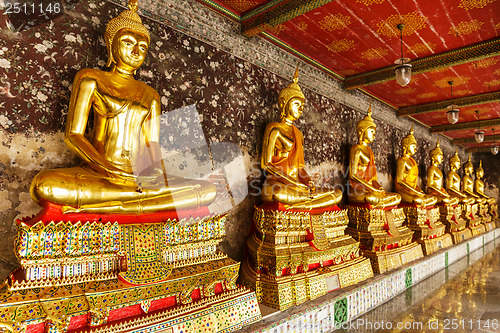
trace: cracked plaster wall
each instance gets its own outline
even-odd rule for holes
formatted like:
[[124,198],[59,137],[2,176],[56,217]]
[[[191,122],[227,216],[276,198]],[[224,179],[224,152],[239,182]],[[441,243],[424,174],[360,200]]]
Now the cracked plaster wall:
[[[305,156],[307,167],[318,183],[343,188],[346,182],[349,148],[356,143],[355,123],[365,115],[371,101],[378,129],[376,141],[372,144],[382,186],[392,191],[396,159],[400,153],[400,141],[407,133],[412,124],[408,119],[397,119],[393,110],[357,91],[344,91],[338,81],[260,38],[247,38],[240,36],[238,24],[209,10],[193,0],[183,1],[141,1],[142,20],[152,33],[148,58],[136,77],[154,87],[160,94],[163,114],[193,104],[198,112],[204,137],[213,148],[216,143],[230,143],[240,149],[247,176],[248,195],[231,210],[228,216],[227,235],[220,248],[238,261],[242,259],[245,239],[253,213],[253,205],[259,203],[258,190],[263,179],[259,167],[262,134],[267,123],[278,120],[277,98],[279,91],[290,83],[296,64],[300,63],[300,84],[306,97],[306,108],[297,123],[305,138]],[[107,54],[102,36],[107,22],[124,9],[116,4],[102,0],[84,0],[77,3],[63,15],[16,33],[2,27],[0,31],[0,85],[3,89],[0,95],[0,136],[2,143],[0,154],[0,234],[5,241],[0,244],[0,278],[5,277],[17,264],[12,248],[16,230],[15,220],[35,213],[40,209],[29,198],[29,185],[35,174],[44,169],[77,165],[78,161],[62,140],[72,80],[78,70],[87,67],[105,69]],[[437,136],[417,124],[414,132],[420,148],[415,157],[422,176],[429,164],[428,151],[434,147]],[[181,169],[204,158],[193,154],[170,159],[170,172],[182,174]],[[446,161],[454,150],[449,141],[441,138]],[[175,145],[176,138],[166,137],[166,146]],[[182,126],[182,120],[173,117],[174,126]],[[193,134],[188,131],[183,134],[187,141]],[[491,192],[498,195],[498,183],[494,188]],[[224,158],[229,161],[234,156],[230,154]],[[459,150],[461,157],[465,157],[464,151]]]

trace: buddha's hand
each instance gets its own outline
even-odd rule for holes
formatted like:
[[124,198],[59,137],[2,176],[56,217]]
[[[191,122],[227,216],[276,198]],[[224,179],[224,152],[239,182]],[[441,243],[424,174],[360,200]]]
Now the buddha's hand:
[[316,188],[314,183],[313,181],[309,181],[307,185],[309,194],[311,195],[315,193],[316,192]]

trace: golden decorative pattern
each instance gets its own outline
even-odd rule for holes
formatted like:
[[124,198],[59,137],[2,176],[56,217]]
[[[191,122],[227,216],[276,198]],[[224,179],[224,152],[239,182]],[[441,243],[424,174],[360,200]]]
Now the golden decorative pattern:
[[361,67],[363,67],[367,64],[363,63],[353,63],[354,66]]
[[351,22],[351,17],[349,16],[345,16],[341,14],[338,14],[334,15],[329,15],[324,17],[323,19],[319,21],[319,26],[324,30],[328,31],[339,30],[343,29],[348,26]]
[[481,68],[487,68],[496,64],[499,60],[498,58],[485,58],[487,59],[482,59],[471,64],[470,67],[471,68],[476,68],[474,69]]
[[397,94],[402,95],[407,95],[412,94],[416,91],[415,90],[414,88],[406,87],[405,88],[401,88],[397,90],[396,91]]
[[500,77],[500,68],[499,68],[495,70],[494,73],[495,75],[499,75]]
[[371,60],[378,59],[385,57],[388,53],[389,51],[386,49],[379,47],[380,48],[375,48],[369,49],[363,52],[362,53],[361,55],[363,59]]
[[482,8],[493,2],[498,1],[496,0],[461,0],[460,3],[459,7],[467,10],[479,8]]
[[326,48],[330,51],[335,53],[349,51],[354,45],[354,40],[343,39],[332,42]]
[[425,93],[417,95],[418,98],[425,99],[434,97],[438,94],[434,92],[427,92],[429,93]]
[[275,35],[278,35],[283,31],[287,29],[285,25],[284,24],[280,24],[268,29],[269,32]]
[[427,17],[423,16],[416,12],[403,15],[392,15],[383,21],[378,24],[377,33],[383,35],[390,37],[400,37],[400,32],[396,26],[400,23],[404,23],[405,27],[401,34],[406,36],[410,35],[414,33],[418,30],[425,28],[426,26]]
[[303,31],[307,30],[308,26],[308,24],[304,21],[302,21],[298,23],[297,26],[298,29]]
[[449,88],[449,81],[454,81],[453,87],[454,86],[455,87],[460,86],[464,84],[467,84],[470,79],[470,77],[453,77],[449,76],[451,77],[446,77],[441,79],[434,82],[434,84],[440,88]]
[[351,69],[343,71],[340,73],[344,76],[348,76],[353,75],[357,73],[358,73],[358,71],[353,69]]
[[467,95],[469,94],[469,90],[463,89],[459,90],[458,90],[454,92],[454,96],[460,96]]
[[386,1],[384,0],[359,0],[355,1],[358,3],[362,3],[366,6],[369,6],[375,4],[381,4]]
[[436,44],[432,43],[428,42],[430,43],[419,43],[415,44],[409,48],[411,51],[417,55],[422,54],[424,54],[428,52],[434,52],[434,50],[436,46]]
[[485,23],[481,22],[476,19],[466,22],[460,22],[457,26],[453,27],[450,27],[448,34],[453,35],[459,36],[463,35],[467,35],[476,31],[480,30],[482,25]]
[[496,79],[491,81],[485,82],[483,84],[484,86],[489,87],[494,86],[492,87],[500,85],[500,79]]
[[238,11],[242,13],[243,13],[251,9],[256,7],[259,3],[255,1],[241,0],[226,0],[227,4]]
[[496,30],[500,29],[500,23],[498,23],[494,26],[496,28],[494,29],[498,29]]

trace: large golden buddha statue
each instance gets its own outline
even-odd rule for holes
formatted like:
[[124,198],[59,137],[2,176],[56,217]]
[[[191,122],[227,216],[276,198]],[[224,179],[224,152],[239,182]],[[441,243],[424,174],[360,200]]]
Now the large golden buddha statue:
[[469,154],[467,162],[464,163],[463,168],[464,172],[464,176],[462,178],[462,189],[463,193],[464,193],[475,200],[475,203],[482,204],[485,202],[485,199],[474,193],[474,182],[472,178],[473,170],[474,172],[472,161],[471,163],[471,158],[470,154]]
[[412,156],[416,153],[417,147],[417,142],[413,134],[413,124],[410,132],[406,137],[402,139],[401,145],[402,143],[403,156],[399,157],[397,161],[397,165],[396,182],[395,186],[396,190],[401,196],[403,203],[414,204],[420,207],[426,207],[431,206],[437,203],[437,198],[432,195],[426,195],[417,184],[418,180],[418,165]]
[[468,196],[460,190],[461,179],[457,172],[460,168],[460,159],[457,150],[454,155],[449,159],[450,170],[446,177],[446,186],[447,190],[450,195],[459,199],[461,203],[468,204],[474,204],[475,200],[473,197]]
[[[108,66],[112,67],[108,72],[88,68],[80,70],[74,79],[65,132],[65,142],[83,161],[80,166],[69,168],[42,171],[34,179],[31,186],[31,197],[43,207],[50,203],[62,206],[62,212],[137,213],[192,208],[208,205],[214,200],[216,193],[215,186],[207,182],[167,176],[164,170],[158,142],[161,113],[159,95],[154,89],[134,78],[135,71],[144,63],[151,37],[137,13],[137,0],[129,2],[129,9],[110,21],[106,27],[105,38],[108,51]],[[91,112],[94,118],[93,135],[88,141],[85,134]]]
[[356,127],[358,138],[358,143],[351,148],[350,153],[349,176],[350,188],[348,193],[349,203],[367,203],[371,205],[375,208],[383,208],[398,205],[401,200],[400,194],[386,192],[378,182],[377,173],[373,152],[368,145],[375,139],[376,130],[376,126],[371,116],[371,104],[368,113],[362,120],[358,122]]
[[339,203],[343,197],[340,190],[336,189],[332,191],[317,189],[304,167],[303,136],[297,127],[292,123],[300,117],[303,109],[305,97],[298,84],[298,68],[291,83],[279,93],[278,101],[281,114],[281,121],[268,124],[265,130],[261,162],[262,169],[266,171],[267,177],[263,186],[261,197],[264,202],[282,203],[286,208],[307,210],[333,206]]
[[479,166],[475,171],[476,178],[474,184],[475,193],[482,198],[485,199],[485,202],[491,205],[495,204],[496,200],[495,199],[488,196],[484,193],[484,187],[485,187],[484,183],[481,178],[484,176],[484,171],[482,167],[482,161],[481,159]]
[[457,205],[460,201],[458,197],[453,197],[444,189],[443,184],[443,173],[439,167],[442,163],[444,158],[443,152],[440,147],[439,140],[438,140],[435,148],[431,150],[430,154],[431,160],[431,164],[427,171],[427,189],[428,193],[434,195],[438,199],[438,203],[452,206]]

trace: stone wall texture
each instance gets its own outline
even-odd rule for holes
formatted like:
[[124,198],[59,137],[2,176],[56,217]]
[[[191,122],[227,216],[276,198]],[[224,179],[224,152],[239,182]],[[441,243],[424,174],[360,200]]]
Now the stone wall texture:
[[[242,200],[235,200],[228,216],[227,235],[220,248],[235,260],[243,259],[244,243],[250,225],[254,205],[259,203],[258,191],[263,180],[259,165],[262,137],[266,124],[279,119],[277,100],[278,92],[290,83],[295,67],[299,64],[300,84],[306,97],[306,107],[296,126],[304,133],[306,165],[318,184],[345,188],[349,149],[356,141],[355,125],[365,114],[371,102],[377,127],[377,138],[372,145],[382,185],[392,191],[397,157],[401,154],[400,141],[410,130],[411,120],[397,118],[393,109],[357,91],[344,92],[339,81],[280,49],[260,37],[246,38],[239,34],[239,25],[207,9],[195,1],[153,0],[140,4],[143,21],[152,34],[148,57],[135,77],[156,89],[161,97],[162,114],[167,115],[162,132],[164,156],[175,156],[167,160],[168,172],[181,175],[197,175],[212,179],[205,167],[216,173],[222,162],[237,161],[244,171],[236,176],[247,178]],[[12,250],[17,219],[37,213],[39,208],[29,197],[30,183],[35,174],[43,169],[73,166],[79,162],[62,141],[73,77],[80,69],[89,67],[106,70],[107,54],[103,36],[107,22],[123,10],[123,4],[100,0],[67,1],[64,13],[49,20],[38,22],[27,20],[24,28],[15,33],[5,26],[0,27],[0,136],[3,147],[0,151],[0,249],[0,279],[4,277],[18,265]],[[416,124],[415,131],[419,149],[415,157],[419,165],[420,175],[424,175],[430,163],[429,153],[439,136]],[[488,194],[498,197],[499,180],[494,158],[483,158]],[[174,111],[193,104],[198,118],[193,126]],[[447,159],[456,150],[445,137],[439,137],[445,155],[444,171],[448,170]],[[186,146],[196,148],[182,154],[170,154],[179,150],[178,139]],[[226,179],[231,178],[231,168],[225,168]],[[223,144],[233,148],[215,150]],[[176,134],[170,136],[169,125]],[[467,156],[459,149],[462,160]],[[207,146],[198,148],[200,141]]]

